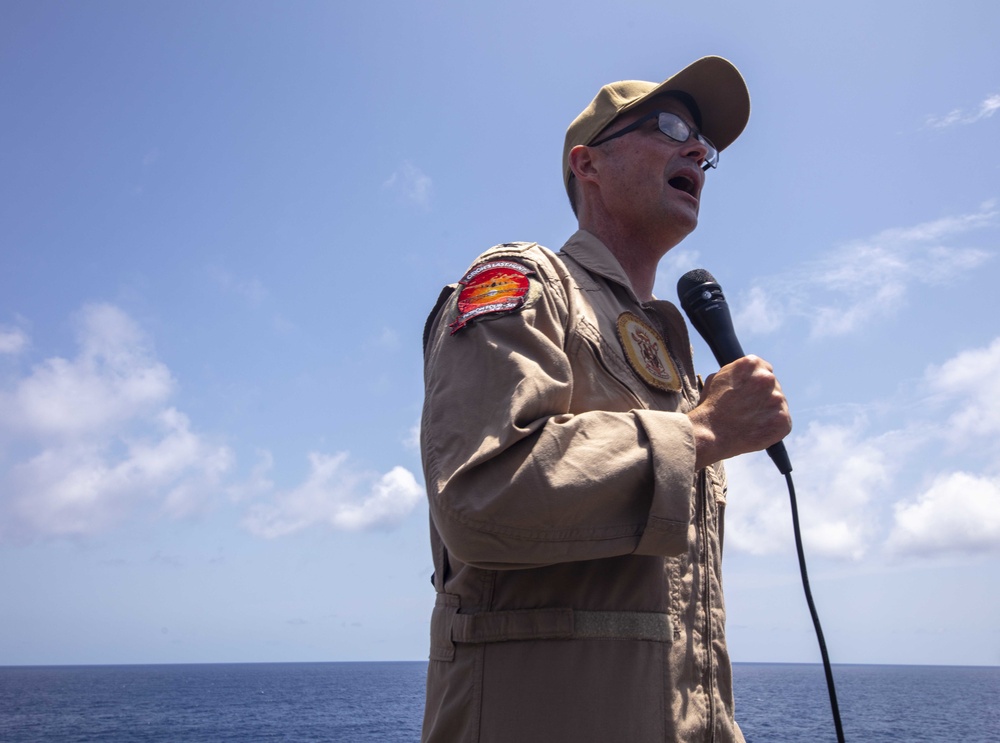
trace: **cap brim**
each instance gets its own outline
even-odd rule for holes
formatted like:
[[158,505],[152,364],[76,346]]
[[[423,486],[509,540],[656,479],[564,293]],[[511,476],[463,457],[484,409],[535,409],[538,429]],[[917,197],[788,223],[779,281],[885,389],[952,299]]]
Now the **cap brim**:
[[642,97],[622,108],[620,115],[641,105],[645,102],[670,91],[681,91],[691,96],[698,105],[702,120],[701,131],[721,151],[734,142],[744,130],[749,120],[750,108],[749,92],[742,76],[735,66],[726,59],[716,56],[708,56],[697,60],[662,83]]

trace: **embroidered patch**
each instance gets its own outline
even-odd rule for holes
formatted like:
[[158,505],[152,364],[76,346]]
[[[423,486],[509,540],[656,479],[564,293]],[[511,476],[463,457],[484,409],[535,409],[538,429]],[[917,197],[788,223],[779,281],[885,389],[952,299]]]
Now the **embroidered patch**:
[[617,326],[619,340],[631,366],[647,384],[662,390],[676,392],[681,389],[680,378],[674,363],[667,350],[665,342],[656,330],[643,320],[628,311],[618,317]]
[[452,335],[475,319],[487,314],[496,313],[508,313],[519,309],[524,305],[530,285],[528,277],[534,273],[530,268],[516,261],[504,260],[496,260],[477,265],[467,273],[459,283],[463,285],[457,303],[458,317],[449,325]]

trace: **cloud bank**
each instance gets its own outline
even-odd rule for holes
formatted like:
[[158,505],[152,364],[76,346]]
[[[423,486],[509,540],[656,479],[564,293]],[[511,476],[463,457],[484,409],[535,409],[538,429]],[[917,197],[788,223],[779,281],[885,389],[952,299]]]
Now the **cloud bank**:
[[988,250],[955,246],[954,241],[962,234],[995,224],[1000,213],[994,202],[986,202],[977,212],[944,218],[910,227],[884,230],[868,238],[837,246],[827,257],[811,263],[799,270],[756,282],[738,302],[737,327],[761,334],[776,332],[790,318],[800,318],[809,323],[811,337],[818,338],[845,335],[856,331],[874,320],[894,315],[903,305],[913,286],[941,285],[969,272],[993,257]]
[[121,310],[107,303],[84,306],[75,319],[78,352],[73,358],[51,357],[0,389],[0,440],[6,470],[0,470],[0,512],[4,514],[2,533],[18,538],[40,535],[88,535],[117,525],[142,504],[179,517],[199,508],[206,494],[231,465],[231,451],[192,430],[187,416],[168,404],[176,383],[166,366],[156,359],[147,340],[137,325]]
[[0,354],[5,354],[16,355],[22,352],[27,346],[27,335],[22,331],[15,328],[7,328],[0,326]]
[[[235,455],[229,447],[194,428],[189,418],[171,403],[177,384],[167,365],[157,359],[147,336],[125,312],[110,304],[88,304],[75,317],[77,353],[71,358],[54,356],[0,383],[0,538],[23,541],[38,537],[85,537],[115,528],[134,518],[186,517],[247,496],[256,499],[244,522],[253,534],[268,537],[291,533],[318,521],[339,529],[386,528],[398,523],[418,502],[421,492],[412,475],[400,466],[381,476],[355,474],[346,464],[347,455],[310,455],[313,470],[303,484],[284,492],[266,478],[271,465],[269,454],[258,464],[247,483],[234,483]],[[18,330],[0,329],[0,353],[19,355],[30,345],[27,335]]]
[[943,116],[929,116],[926,121],[926,126],[930,128],[948,128],[958,125],[968,125],[992,117],[1000,108],[1000,94],[991,94],[986,97],[974,111],[966,111],[962,109],[955,109]]
[[397,525],[410,513],[423,496],[423,490],[409,471],[397,466],[384,475],[356,472],[349,466],[347,453],[326,455],[314,452],[309,454],[310,472],[304,483],[291,490],[278,492],[268,496],[269,503],[253,505],[243,520],[244,527],[253,534],[266,538],[285,536],[313,526],[324,525],[340,530],[356,531],[371,528],[387,528]]
[[[896,558],[967,554],[1000,553],[1000,408],[1000,336],[985,347],[962,352],[941,365],[927,368],[917,399],[903,399],[893,417],[899,419],[904,409],[918,412],[901,427],[880,431],[866,417],[854,415],[849,421],[812,422],[804,434],[793,434],[788,443],[793,456],[803,538],[808,552],[838,559],[859,560],[875,551]],[[787,497],[768,458],[752,454],[728,462],[734,505],[727,512],[727,546],[753,554],[780,553],[793,549]],[[939,460],[945,466],[956,459],[927,456],[944,451],[966,453],[965,468],[933,470],[929,464]]]
[[1000,479],[975,475],[963,472],[941,474],[917,498],[896,503],[894,507],[894,525],[887,541],[887,548],[895,554],[924,556],[940,553],[983,553],[1000,551]]

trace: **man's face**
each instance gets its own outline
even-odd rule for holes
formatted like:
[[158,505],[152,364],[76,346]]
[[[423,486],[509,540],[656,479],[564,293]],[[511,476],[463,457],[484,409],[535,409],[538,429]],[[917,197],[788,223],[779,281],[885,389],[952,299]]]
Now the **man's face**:
[[[696,228],[705,173],[700,166],[706,154],[705,147],[693,137],[682,143],[674,141],[658,130],[656,119],[652,119],[635,131],[596,147],[601,153],[601,194],[608,213],[628,231],[657,243],[667,250]],[[666,95],[614,121],[598,138],[613,134],[655,110],[677,114],[695,131],[694,118],[688,108],[679,100]]]

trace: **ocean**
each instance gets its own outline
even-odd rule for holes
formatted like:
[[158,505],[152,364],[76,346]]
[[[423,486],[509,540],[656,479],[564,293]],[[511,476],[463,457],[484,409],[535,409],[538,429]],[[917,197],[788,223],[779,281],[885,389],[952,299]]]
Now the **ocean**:
[[[426,664],[422,662],[384,662],[380,663],[330,663],[0,667],[0,740],[4,743],[193,743],[293,741],[412,743],[419,740]],[[941,667],[836,665],[834,673],[846,741],[850,743],[1000,743],[1000,667]],[[735,664],[734,669],[737,716],[749,743],[822,743],[836,740],[822,666],[803,664]]]

